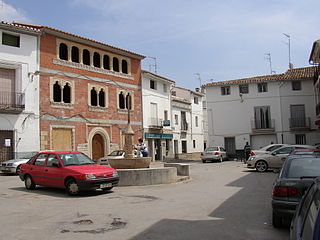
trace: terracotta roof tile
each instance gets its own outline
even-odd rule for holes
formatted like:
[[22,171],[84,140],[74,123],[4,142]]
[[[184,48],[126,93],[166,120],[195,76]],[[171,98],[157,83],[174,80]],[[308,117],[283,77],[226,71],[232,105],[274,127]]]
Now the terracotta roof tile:
[[221,85],[231,85],[240,84],[260,82],[282,81],[286,81],[299,80],[308,78],[312,78],[316,75],[317,67],[303,67],[305,68],[300,68],[290,69],[286,72],[282,74],[277,74],[261,76],[252,77],[248,78],[238,79],[226,81],[221,81],[209,83],[204,85],[206,87]]

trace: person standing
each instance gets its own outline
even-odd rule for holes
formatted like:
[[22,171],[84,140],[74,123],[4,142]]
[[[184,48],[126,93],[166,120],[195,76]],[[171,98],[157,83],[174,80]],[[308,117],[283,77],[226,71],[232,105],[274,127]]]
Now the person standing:
[[142,155],[142,157],[148,157],[148,149],[145,143],[144,143],[142,138],[139,138],[138,140],[139,142],[138,147],[138,151],[139,149]]
[[251,152],[251,147],[247,141],[246,144],[244,147],[245,159],[245,164],[246,162],[250,156]]

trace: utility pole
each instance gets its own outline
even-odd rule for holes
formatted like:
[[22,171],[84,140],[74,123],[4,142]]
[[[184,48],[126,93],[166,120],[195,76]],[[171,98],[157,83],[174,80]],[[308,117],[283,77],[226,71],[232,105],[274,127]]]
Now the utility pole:
[[274,74],[275,72],[276,71],[272,70],[272,65],[271,54],[269,53],[265,53],[266,56],[268,56],[264,58],[269,62],[270,70],[270,74]]
[[292,69],[293,68],[293,64],[291,62],[291,46],[290,35],[285,33],[282,34],[286,37],[287,37],[288,41],[287,43],[284,43],[288,45],[288,51],[289,69]]

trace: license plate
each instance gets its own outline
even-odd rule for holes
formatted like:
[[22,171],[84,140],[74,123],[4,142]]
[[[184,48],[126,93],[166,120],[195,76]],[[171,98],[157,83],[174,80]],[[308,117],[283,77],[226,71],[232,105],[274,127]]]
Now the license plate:
[[112,187],[112,183],[106,183],[104,184],[100,184],[100,187],[101,189],[104,188]]

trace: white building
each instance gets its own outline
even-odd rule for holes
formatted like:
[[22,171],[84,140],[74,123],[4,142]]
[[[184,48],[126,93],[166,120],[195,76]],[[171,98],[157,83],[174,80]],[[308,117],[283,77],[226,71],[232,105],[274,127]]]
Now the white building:
[[315,110],[315,96],[313,82],[316,68],[312,67],[304,68],[290,69],[286,73],[248,78],[228,81],[210,83],[205,85],[206,91],[209,132],[209,145],[213,146],[217,145],[224,146],[230,154],[236,153],[236,150],[242,151],[246,142],[250,143],[253,149],[258,149],[270,143],[307,144],[314,144],[320,141],[320,132],[318,128],[315,124],[316,115]]
[[158,160],[162,161],[165,157],[172,158],[173,156],[173,147],[172,140],[173,136],[171,126],[172,126],[171,115],[171,90],[175,82],[171,80],[148,71],[142,70],[142,93],[143,115],[143,125],[145,142],[148,146],[149,156],[151,156],[153,161]]
[[39,30],[34,29],[16,24],[1,22],[0,25],[0,118],[0,162],[14,157],[14,153],[18,153],[39,150],[40,145],[39,132],[39,63]]
[[173,125],[172,123],[174,146],[174,153],[176,158],[186,158],[191,159],[199,157],[199,153],[203,151],[204,147],[204,138],[203,131],[204,133],[203,120],[203,94],[198,91],[193,91],[186,89],[178,87],[174,87],[172,90],[172,115]]

